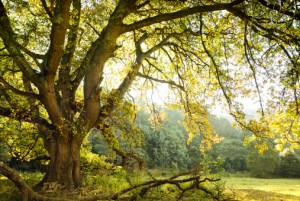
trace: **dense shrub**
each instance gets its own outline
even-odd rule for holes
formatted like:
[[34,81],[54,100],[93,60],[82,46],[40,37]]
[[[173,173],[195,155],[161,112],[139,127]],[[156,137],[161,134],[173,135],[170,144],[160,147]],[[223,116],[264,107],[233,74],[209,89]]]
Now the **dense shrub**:
[[300,177],[300,160],[298,156],[296,154],[292,153],[289,153],[284,156],[281,156],[280,159],[278,170],[279,175],[283,177]]
[[251,176],[260,178],[264,178],[273,177],[276,173],[276,171],[278,167],[278,153],[273,150],[270,143],[266,143],[267,147],[269,148],[262,153],[257,149],[256,145],[256,141],[253,141],[248,144],[247,148],[249,152],[248,151],[247,162],[247,166],[249,170]]

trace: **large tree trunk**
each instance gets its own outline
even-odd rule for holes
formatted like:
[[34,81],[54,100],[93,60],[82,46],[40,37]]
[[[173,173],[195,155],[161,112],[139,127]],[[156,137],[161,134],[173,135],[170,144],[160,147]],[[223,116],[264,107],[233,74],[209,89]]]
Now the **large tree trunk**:
[[56,182],[66,188],[80,187],[82,181],[80,165],[80,149],[82,140],[73,135],[73,136],[69,137],[61,136],[56,136],[56,138],[52,139],[50,143],[50,149],[48,151],[51,157],[47,172],[43,180],[40,184],[47,182]]

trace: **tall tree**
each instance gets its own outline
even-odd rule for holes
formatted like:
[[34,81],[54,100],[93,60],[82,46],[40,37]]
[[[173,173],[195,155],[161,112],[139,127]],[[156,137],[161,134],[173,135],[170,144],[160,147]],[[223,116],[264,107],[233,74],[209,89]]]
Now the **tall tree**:
[[[0,64],[0,88],[1,92],[0,115],[9,118],[34,124],[43,140],[45,148],[51,157],[49,169],[43,181],[51,182],[55,181],[67,187],[76,187],[81,184],[80,161],[80,147],[85,137],[91,128],[98,127],[108,141],[114,142],[116,138],[110,129],[112,115],[122,107],[124,98],[131,88],[150,85],[155,82],[169,84],[186,112],[185,118],[188,131],[192,135],[200,131],[205,137],[206,146],[210,146],[213,133],[206,116],[205,100],[223,94],[233,115],[240,119],[239,106],[234,100],[238,93],[251,91],[249,77],[253,78],[253,85],[263,108],[260,74],[273,80],[281,78],[285,85],[285,97],[289,97],[289,102],[294,104],[298,115],[299,77],[299,3],[291,0],[279,5],[277,1],[265,0],[203,1],[157,0],[109,0],[105,1],[85,0],[42,0],[16,1],[0,0],[0,49],[1,53]],[[281,59],[273,59],[279,55]]]

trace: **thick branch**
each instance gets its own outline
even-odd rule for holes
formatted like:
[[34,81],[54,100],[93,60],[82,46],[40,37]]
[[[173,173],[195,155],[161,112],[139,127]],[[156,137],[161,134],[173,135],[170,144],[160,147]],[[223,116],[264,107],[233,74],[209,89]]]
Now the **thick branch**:
[[136,22],[132,24],[126,25],[126,32],[127,32],[139,29],[153,24],[158,23],[169,20],[181,18],[186,16],[195,14],[215,11],[224,10],[237,5],[243,2],[245,0],[236,0],[231,3],[221,4],[208,5],[196,6],[191,8],[187,8],[173,13],[168,13],[159,15],[139,21]]
[[66,43],[66,48],[63,55],[59,75],[60,84],[64,80],[69,80],[70,73],[71,67],[71,62],[74,55],[75,50],[76,46],[76,41],[78,36],[77,34],[80,22],[81,7],[81,3],[80,0],[73,0],[73,8],[71,17],[71,21],[72,23],[69,28],[67,44]]
[[85,75],[88,68],[90,62],[93,57],[94,52],[99,45],[101,40],[100,36],[98,39],[91,44],[89,49],[83,59],[80,66],[72,73],[70,77],[71,77],[72,83],[71,81],[72,91],[76,91],[78,87],[82,81]]
[[53,20],[53,13],[52,12],[47,5],[47,4],[45,0],[40,0],[44,8],[44,9],[50,18],[50,20]]
[[[104,28],[100,34],[97,30],[96,32],[99,37],[91,44],[89,49],[86,54],[79,68],[75,70],[71,76],[72,80],[72,87],[77,88],[85,75],[93,77],[91,78],[86,78],[93,87],[88,87],[90,88],[88,93],[90,93],[97,84],[99,84],[99,80],[101,79],[103,70],[104,63],[112,56],[117,47],[116,42],[117,38],[125,31],[122,21],[125,16],[131,11],[135,10],[134,5],[134,1],[119,1],[119,4],[111,15],[107,25],[105,29]],[[97,79],[94,78],[97,77]]]
[[[131,198],[131,200],[135,200],[139,197],[143,198],[150,189],[168,184],[176,186],[181,193],[180,192],[180,197],[187,191],[194,189],[202,190],[203,191],[209,195],[215,200],[220,200],[220,199],[223,195],[220,189],[216,194],[213,189],[209,189],[201,185],[202,183],[209,182],[216,182],[220,181],[220,179],[216,179],[206,178],[200,179],[200,175],[191,176],[187,178],[183,179],[176,179],[181,176],[186,176],[194,173],[194,170],[192,170],[187,172],[176,175],[166,179],[155,179],[131,186],[118,192],[111,196],[96,195],[92,197],[90,197],[84,198],[79,200],[83,201],[87,201],[106,200],[117,200],[123,195],[129,192],[135,191],[138,190]],[[231,199],[229,200],[233,200],[235,199]]]
[[[213,193],[209,190],[202,187],[200,187],[200,184],[205,182],[208,181],[213,182],[220,181],[220,179],[213,179],[205,178],[202,180],[200,180],[200,176],[198,175],[196,176],[192,176],[188,178],[184,179],[176,179],[173,177],[165,179],[153,180],[144,182],[140,184],[135,185],[121,191],[115,194],[111,197],[112,200],[116,200],[122,195],[133,190],[137,189],[141,187],[145,187],[139,191],[138,196],[143,197],[144,197],[147,192],[151,189],[160,186],[167,184],[175,185],[181,191],[185,192],[186,190],[190,190],[194,188],[198,188],[198,189],[202,190],[211,195],[213,195]],[[193,187],[191,188],[185,189],[182,184],[190,183],[191,182],[192,182],[191,186]],[[183,174],[185,175],[189,174],[187,173],[188,174]]]
[[237,8],[227,8],[227,12],[228,11],[232,13],[236,16],[243,20],[252,22],[253,25],[251,27],[254,32],[258,33],[262,36],[268,39],[273,40],[277,40],[277,43],[279,43],[283,42],[287,44],[295,43],[298,47],[299,46],[300,40],[297,36],[298,35],[294,35],[288,34],[289,33],[283,31],[278,28],[268,28],[267,26],[265,27],[261,24],[260,24],[256,18],[252,16],[248,16],[246,13],[241,10]]
[[0,78],[0,82],[4,84],[7,88],[15,93],[28,98],[33,98],[37,100],[41,100],[40,99],[39,95],[32,92],[32,93],[24,91],[22,91],[9,84],[8,82],[1,77]]
[[39,54],[31,51],[20,44],[17,44],[20,49],[28,55],[34,59],[44,59],[45,57],[45,55]]
[[6,87],[8,89],[14,92],[15,93],[25,97],[32,98],[37,99],[35,100],[40,100],[40,98],[38,94],[28,92],[22,91],[14,87],[7,82],[1,77],[0,78],[0,82],[4,84]]
[[84,127],[89,129],[95,125],[99,116],[100,112],[100,85],[103,78],[103,72],[106,61],[113,56],[114,52],[117,48],[116,41],[119,36],[124,32],[124,27],[122,21],[129,13],[133,8],[133,0],[132,2],[121,0],[110,17],[108,24],[105,29],[103,29],[97,40],[92,45],[96,45],[95,49],[90,49],[92,52],[91,58],[88,61],[88,66],[85,72],[84,83],[84,109],[80,116],[80,120],[84,122]]
[[80,22],[81,4],[80,0],[73,0],[73,8],[70,22],[71,21],[72,23],[69,28],[68,34],[68,38],[64,54],[62,57],[61,66],[59,72],[58,90],[61,90],[61,106],[64,117],[68,119],[69,120],[73,119],[73,115],[72,117],[73,112],[70,112],[72,103],[74,103],[74,98],[75,90],[72,90],[71,79],[70,71],[71,71],[72,66],[72,62],[74,55],[75,50],[77,43],[77,37],[78,29]]
[[[276,3],[274,4],[268,3],[267,1],[263,0],[258,0],[260,4],[266,7],[267,7],[272,10],[275,10],[282,14],[287,15],[297,20],[300,20],[300,13],[296,13],[298,12],[296,11],[300,12],[299,11],[297,8],[298,5],[297,6],[296,4],[298,4],[296,0],[294,3],[293,1],[291,2],[295,4],[295,5],[295,13],[288,10],[283,9],[280,5]],[[279,2],[281,2],[280,0]],[[284,0],[283,2],[285,2]]]
[[50,35],[50,46],[47,53],[47,59],[45,60],[44,67],[44,72],[45,80],[48,84],[49,85],[53,85],[57,70],[63,54],[64,50],[64,45],[66,32],[69,25],[69,21],[70,13],[69,14],[70,6],[72,0],[66,0],[62,1],[58,1],[58,3],[55,8],[54,12],[53,23]]
[[46,109],[53,124],[58,127],[67,127],[67,122],[63,115],[60,105],[57,90],[56,92],[54,84],[60,62],[64,52],[64,46],[65,38],[69,25],[70,9],[72,0],[66,0],[64,1],[57,1],[55,7],[50,36],[50,46],[46,55],[46,59],[42,65],[43,69],[42,74],[44,83],[43,87],[40,91],[41,94],[43,94],[43,99],[42,101]]
[[33,116],[31,112],[24,109],[18,109],[12,110],[14,109],[7,108],[0,106],[0,115],[6,117],[20,121],[23,121],[32,123],[36,123],[44,126],[50,129],[52,129],[54,128],[52,124],[51,124],[45,119],[41,117]]
[[138,162],[139,164],[139,169],[142,169],[143,167],[143,165],[145,161],[141,158],[134,154],[129,152],[125,152],[118,148],[113,148],[113,149],[116,153],[122,157],[122,166],[126,166],[126,161],[128,157],[131,158],[132,158]]
[[[116,90],[112,91],[108,99],[106,104],[101,108],[101,112],[98,119],[98,123],[99,123],[109,115],[117,106],[118,100],[122,99],[126,93],[136,77],[137,75],[141,76],[143,75],[138,72],[142,65],[142,61],[146,58],[151,56],[151,54],[160,49],[164,46],[164,44],[168,42],[168,40],[174,36],[178,35],[180,33],[172,33],[167,36],[160,42],[149,49],[145,52],[143,52],[141,47],[142,43],[146,40],[147,34],[144,34],[142,37],[135,41],[136,51],[136,62],[132,67],[123,81]],[[167,83],[172,83],[171,81]],[[173,85],[175,84],[174,82]]]
[[0,173],[8,178],[15,183],[15,185],[19,188],[22,193],[24,198],[22,199],[27,200],[28,200],[28,198],[32,199],[34,197],[38,197],[38,196],[32,189],[32,188],[27,185],[23,180],[14,170],[10,168],[2,162],[0,162]]
[[118,107],[119,100],[123,98],[125,94],[128,90],[135,78],[140,67],[141,67],[141,63],[139,62],[132,67],[132,69],[127,75],[123,81],[119,86],[118,89],[114,90],[111,92],[107,101],[106,104],[101,107],[101,111],[98,120],[99,118],[98,123],[100,123],[109,116],[116,107]]
[[38,87],[40,87],[41,83],[40,83],[38,75],[35,71],[29,64],[26,60],[24,56],[21,52],[18,43],[17,44],[15,37],[14,39],[15,34],[10,24],[10,21],[7,15],[7,12],[1,0],[0,2],[0,37],[1,37],[6,48],[10,55],[12,55],[13,59],[16,63],[17,65],[27,78]]

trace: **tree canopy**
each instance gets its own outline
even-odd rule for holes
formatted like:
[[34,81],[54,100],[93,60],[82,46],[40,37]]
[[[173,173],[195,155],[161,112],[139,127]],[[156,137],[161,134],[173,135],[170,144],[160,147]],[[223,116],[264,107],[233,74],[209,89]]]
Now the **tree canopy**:
[[[281,145],[287,142],[299,147],[299,115],[300,31],[299,27],[300,15],[300,6],[298,1],[252,0],[216,0],[108,0],[104,1],[92,0],[20,0],[16,1],[0,0],[0,115],[21,122],[29,122],[35,126],[51,159],[48,171],[43,181],[56,181],[68,187],[79,186],[81,182],[80,165],[80,147],[87,133],[93,128],[99,129],[112,147],[118,148],[118,141],[111,126],[117,123],[132,122],[135,113],[130,94],[154,88],[156,83],[167,84],[172,91],[166,102],[185,111],[184,124],[191,138],[200,132],[203,136],[203,146],[210,147],[214,141],[218,141],[207,117],[207,108],[219,100],[225,100],[230,112],[241,126],[252,131],[257,137],[277,136]],[[254,97],[261,105],[261,121],[246,121],[239,100],[243,97]],[[279,119],[285,119],[283,127],[269,127],[268,122],[276,123]]]

